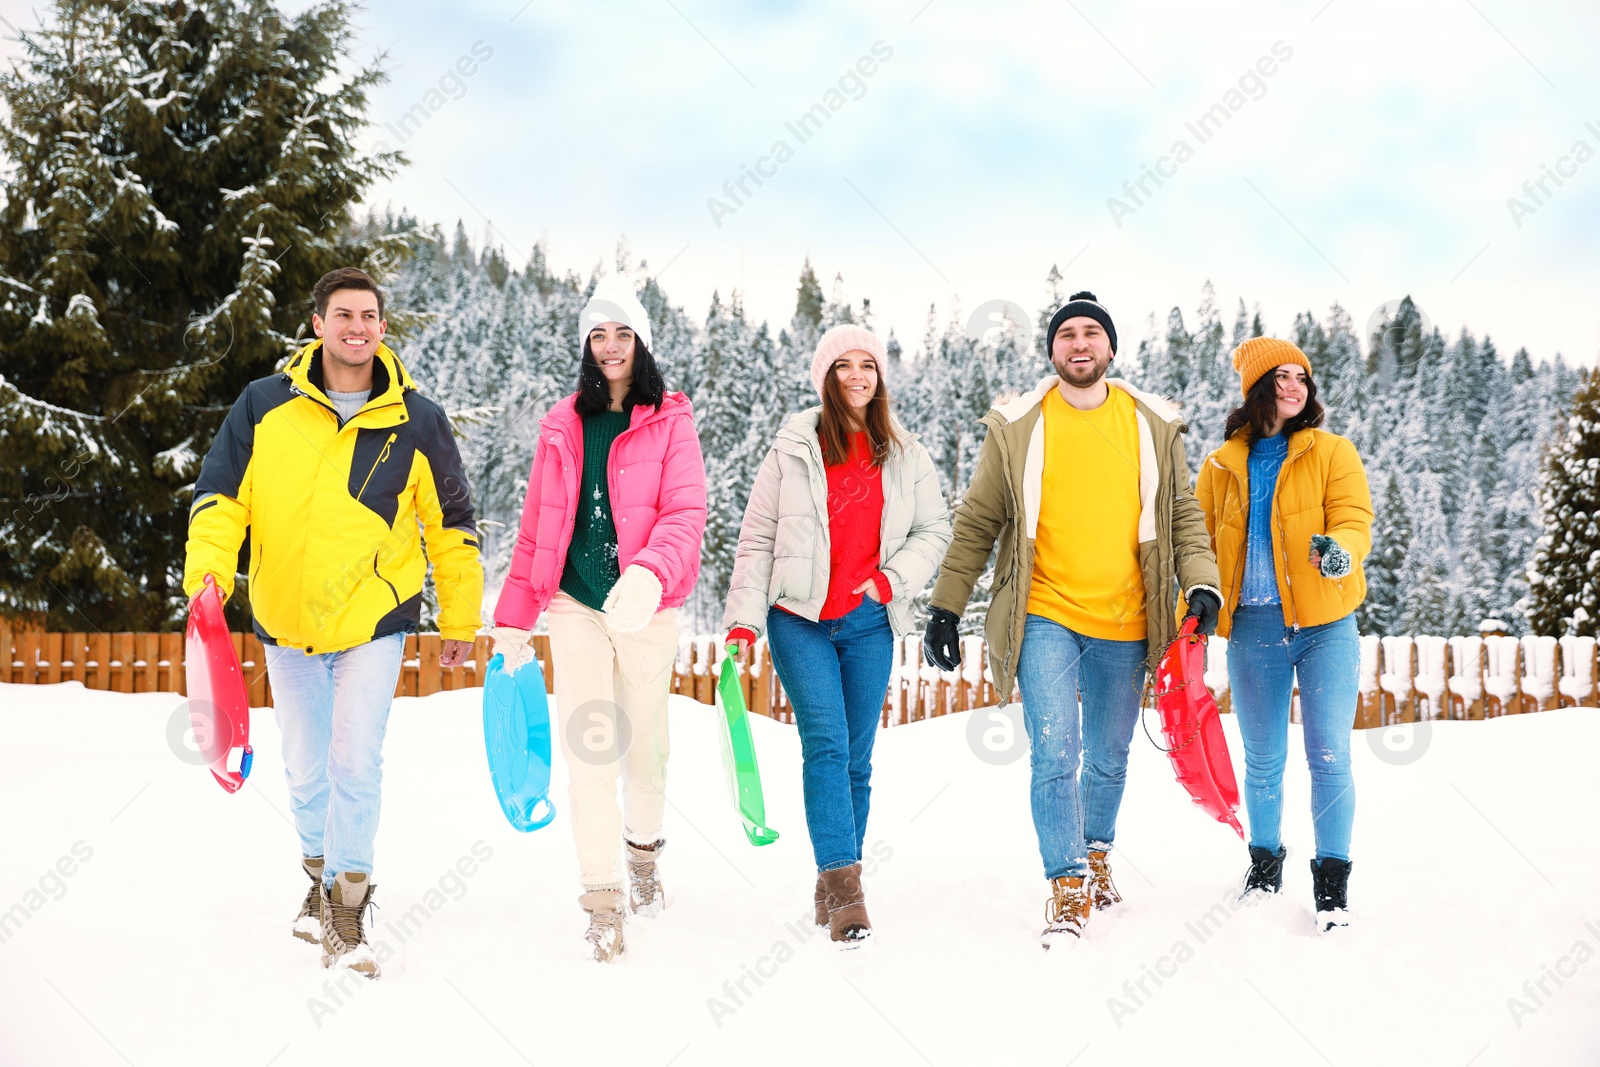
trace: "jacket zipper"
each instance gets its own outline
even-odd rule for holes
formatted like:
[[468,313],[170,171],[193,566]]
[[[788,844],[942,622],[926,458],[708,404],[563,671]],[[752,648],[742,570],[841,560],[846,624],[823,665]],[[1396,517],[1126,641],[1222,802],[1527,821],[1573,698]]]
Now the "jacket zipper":
[[815,513],[821,516],[819,536],[824,549],[831,552],[831,535],[827,497],[826,467],[821,455],[820,445],[814,441],[792,442],[793,447],[779,449],[785,453],[802,459],[806,463],[808,488],[810,489]]
[[[552,427],[546,440],[551,448],[556,454],[557,460],[563,467],[563,473],[568,473],[568,466],[578,466],[578,487],[574,493],[581,493],[581,463],[566,447],[566,437],[561,431]],[[576,507],[574,513],[574,524],[565,527],[564,542],[559,547],[557,558],[564,560],[570,548],[575,529]],[[554,591],[543,589],[535,591],[541,598],[547,595],[553,597]],[[560,574],[555,577],[559,589]],[[545,431],[541,421],[541,436]]]
[[1248,550],[1248,537],[1249,502],[1247,482],[1231,469],[1229,473],[1233,474],[1241,496],[1245,503],[1245,550],[1241,552],[1236,568],[1233,603],[1229,608],[1230,617],[1238,608],[1239,602],[1242,597],[1242,580],[1246,557]]
[[392,444],[397,438],[397,432],[391,432],[384,445],[378,458],[374,463],[356,496],[358,502],[361,498],[370,480],[378,467],[389,458]]
[[[1271,509],[1278,526],[1280,539],[1283,543],[1285,552],[1284,563],[1284,577],[1286,590],[1288,591],[1291,610],[1292,628],[1297,634],[1300,629],[1298,622],[1297,608],[1293,599],[1292,582],[1289,566],[1289,548],[1281,516],[1281,510],[1276,507],[1276,492],[1277,484],[1275,484]],[[1280,484],[1284,469],[1305,450],[1293,456],[1287,456],[1283,465],[1279,471],[1278,480]]]
[[[318,399],[290,381],[292,394],[309,400],[334,414],[338,428],[341,429],[349,424],[356,416],[352,416],[350,420],[341,420],[337,410],[333,406]],[[388,401],[370,410],[380,410],[388,407],[402,405],[405,390],[401,389],[401,399]],[[364,406],[356,414],[358,415],[368,410],[368,406]]]
[[[1234,597],[1234,606],[1228,610],[1235,611],[1242,595],[1242,577],[1249,544],[1249,503],[1248,484],[1237,472],[1230,469],[1235,478],[1242,499],[1245,503],[1245,551],[1241,553],[1236,569]],[[1299,631],[1297,608],[1293,599],[1292,580],[1289,573],[1287,541],[1281,519],[1281,512],[1276,507],[1276,483],[1269,509],[1278,527],[1279,535],[1285,546],[1285,553],[1283,574],[1291,611],[1291,626],[1295,633]],[[1281,480],[1282,467],[1278,473]]]

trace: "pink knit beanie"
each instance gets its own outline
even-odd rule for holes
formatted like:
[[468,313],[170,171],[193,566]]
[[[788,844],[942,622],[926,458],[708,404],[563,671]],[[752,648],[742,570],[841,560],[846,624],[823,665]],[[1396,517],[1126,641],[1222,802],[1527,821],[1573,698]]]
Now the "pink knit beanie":
[[841,324],[826,331],[819,340],[812,363],[811,376],[814,386],[821,397],[825,380],[835,361],[850,351],[865,351],[878,362],[880,377],[885,373],[887,357],[885,348],[880,339],[868,329],[854,324]]

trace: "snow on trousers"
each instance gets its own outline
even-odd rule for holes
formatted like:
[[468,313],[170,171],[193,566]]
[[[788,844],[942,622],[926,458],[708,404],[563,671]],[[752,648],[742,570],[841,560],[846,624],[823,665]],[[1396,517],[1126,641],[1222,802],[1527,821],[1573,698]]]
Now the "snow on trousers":
[[406,634],[394,633],[339,652],[308,654],[295,647],[265,646],[276,720],[282,733],[285,773],[303,856],[325,856],[324,881],[330,889],[338,872],[371,873],[379,819],[383,744],[389,711],[400,672]]
[[[659,611],[643,631],[624,635],[611,629],[604,613],[587,607],[563,592],[555,594],[547,613],[562,750],[569,770],[569,810],[578,856],[581,884],[587,889],[625,884],[621,838],[646,846],[661,838],[669,747],[667,711],[672,669],[678,645],[674,608]],[[620,806],[618,798],[619,776],[623,787]]]

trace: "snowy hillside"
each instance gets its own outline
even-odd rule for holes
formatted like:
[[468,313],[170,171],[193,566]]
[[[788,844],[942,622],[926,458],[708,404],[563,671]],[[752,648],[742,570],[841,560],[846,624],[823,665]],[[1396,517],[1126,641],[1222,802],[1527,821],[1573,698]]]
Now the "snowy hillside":
[[334,982],[288,928],[303,891],[272,714],[255,716],[256,771],[241,794],[229,796],[168,748],[174,696],[93,693],[72,685],[0,687],[0,809],[7,813],[0,887],[0,1065],[575,1064],[1232,1064],[1593,1064],[1600,1061],[1600,781],[1592,772],[1600,719],[1593,709],[1398,728],[1356,737],[1355,927],[1333,941],[1311,934],[1306,771],[1290,760],[1285,899],[1242,910],[1227,906],[1246,861],[1243,844],[1189,806],[1161,755],[1137,734],[1115,865],[1127,904],[1093,919],[1086,942],[1046,955],[1037,945],[1045,895],[1027,805],[1027,759],[995,767],[968,748],[968,714],[883,731],[878,742],[867,895],[879,943],[841,956],[807,925],[813,871],[800,800],[798,738],[792,727],[754,720],[778,843],[759,851],[746,844],[727,805],[711,708],[674,697],[665,877],[673,905],[655,922],[630,922],[628,962],[608,969],[586,961],[567,816],[526,837],[503,822],[485,774],[477,690],[395,701],[386,756],[385,808],[378,842],[376,939],[395,950],[380,983]]

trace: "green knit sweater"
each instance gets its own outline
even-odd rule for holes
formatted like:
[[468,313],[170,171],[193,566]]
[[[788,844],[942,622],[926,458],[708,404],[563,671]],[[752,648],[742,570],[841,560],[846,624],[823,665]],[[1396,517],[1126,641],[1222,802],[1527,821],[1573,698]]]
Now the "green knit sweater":
[[630,424],[630,414],[610,411],[583,418],[583,462],[575,524],[560,583],[560,589],[581,603],[595,610],[602,610],[605,599],[620,576],[616,530],[611,507],[607,474],[612,443]]

